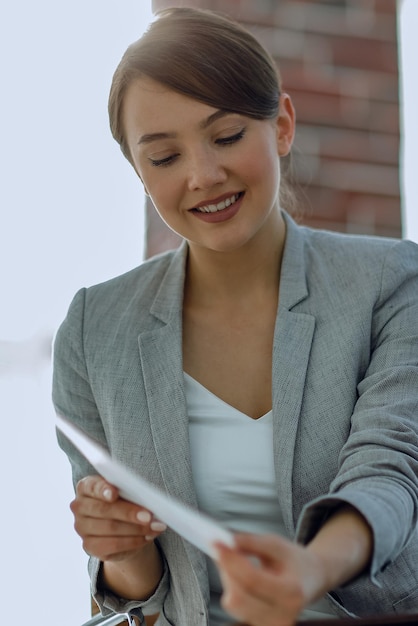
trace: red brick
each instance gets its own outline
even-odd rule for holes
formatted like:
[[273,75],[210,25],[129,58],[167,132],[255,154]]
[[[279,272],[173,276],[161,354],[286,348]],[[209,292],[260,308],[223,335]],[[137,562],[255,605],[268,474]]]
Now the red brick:
[[375,133],[354,130],[338,127],[329,127],[314,125],[305,125],[299,121],[296,134],[295,144],[302,154],[319,154],[324,157],[355,161],[359,161],[392,165],[398,168],[399,150],[399,139],[397,134]]
[[359,97],[386,102],[398,103],[398,76],[393,74],[367,71],[357,68],[342,68],[327,64],[321,64],[308,62],[303,59],[285,59],[277,57],[277,64],[282,78],[284,90],[290,91],[295,90],[307,91],[338,96]]
[[336,38],[336,37],[329,38],[329,42],[332,48],[333,58],[333,64],[337,66],[341,66],[361,68],[365,70],[380,71],[397,74],[397,47],[396,42],[385,42],[375,41],[371,39],[362,39],[353,35],[352,36]]
[[397,133],[399,128],[399,109],[397,104],[375,102],[362,98],[352,98],[292,90],[290,94],[296,109],[296,113],[299,120],[305,123],[344,127],[351,129],[364,130],[376,132]]

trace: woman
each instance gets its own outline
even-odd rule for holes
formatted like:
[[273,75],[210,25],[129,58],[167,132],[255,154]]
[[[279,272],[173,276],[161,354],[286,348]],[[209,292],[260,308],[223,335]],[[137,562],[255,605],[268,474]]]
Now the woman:
[[338,235],[299,227],[283,209],[288,195],[281,171],[292,145],[296,117],[290,97],[281,88],[273,61],[250,34],[224,17],[194,9],[174,9],[162,12],[144,36],[127,50],[113,77],[109,103],[111,129],[165,223],[185,240],[178,250],[155,257],[125,275],[77,294],[55,340],[54,393],[55,408],[110,448],[112,455],[173,495],[209,513],[236,533],[236,550],[219,545],[216,565],[145,510],[120,498],[116,489],[100,478],[64,439],[60,440],[72,463],[76,497],[71,506],[85,550],[89,553],[92,591],[103,612],[130,611],[136,615],[159,613],[158,624],[217,626],[239,619],[254,626],[291,625],[301,616],[314,618],[418,611],[418,489],[417,400],[418,378],[418,248],[410,242]]

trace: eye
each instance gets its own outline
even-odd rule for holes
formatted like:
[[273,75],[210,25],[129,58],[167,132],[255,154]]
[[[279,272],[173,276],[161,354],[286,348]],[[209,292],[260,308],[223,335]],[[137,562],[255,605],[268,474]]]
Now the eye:
[[221,145],[230,145],[235,143],[239,141],[244,137],[246,129],[244,128],[239,131],[239,132],[229,136],[225,137],[218,138],[215,142],[216,144]]
[[168,156],[161,159],[155,159],[149,158],[149,162],[150,161],[152,166],[157,167],[161,167],[168,166],[174,162],[175,160],[179,155],[178,154],[174,154],[169,156]]

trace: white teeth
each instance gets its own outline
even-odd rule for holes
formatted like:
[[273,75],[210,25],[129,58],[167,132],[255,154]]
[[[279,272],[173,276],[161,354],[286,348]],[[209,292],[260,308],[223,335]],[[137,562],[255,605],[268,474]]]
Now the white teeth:
[[217,204],[205,205],[206,206],[197,207],[197,211],[208,213],[212,213],[223,210],[228,207],[235,202],[238,198],[240,194],[236,194]]

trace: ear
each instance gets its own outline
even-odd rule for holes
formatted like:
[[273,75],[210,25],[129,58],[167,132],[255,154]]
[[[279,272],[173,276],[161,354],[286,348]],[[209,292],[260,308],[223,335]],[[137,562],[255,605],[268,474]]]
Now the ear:
[[279,114],[276,121],[277,127],[277,137],[278,153],[281,157],[286,156],[290,152],[294,139],[296,118],[295,111],[293,104],[289,95],[283,92],[280,97],[280,103]]

